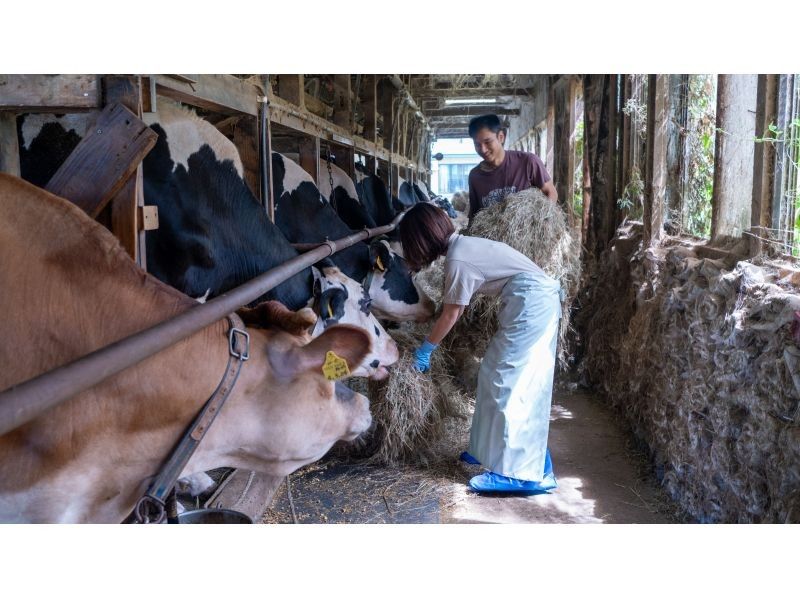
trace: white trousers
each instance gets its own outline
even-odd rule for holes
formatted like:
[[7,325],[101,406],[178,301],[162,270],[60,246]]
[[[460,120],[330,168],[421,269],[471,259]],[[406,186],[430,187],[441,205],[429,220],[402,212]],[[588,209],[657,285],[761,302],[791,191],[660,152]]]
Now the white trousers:
[[479,370],[476,403],[471,430],[469,452],[490,471],[522,480],[542,481],[548,435],[557,339],[561,314],[558,282],[544,274],[524,273],[513,276],[501,291],[501,306],[499,314],[499,328],[489,344]]

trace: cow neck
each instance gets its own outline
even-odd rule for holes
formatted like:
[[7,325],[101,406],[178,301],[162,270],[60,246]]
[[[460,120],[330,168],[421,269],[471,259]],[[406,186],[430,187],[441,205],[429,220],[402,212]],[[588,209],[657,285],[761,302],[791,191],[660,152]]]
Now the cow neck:
[[170,517],[177,519],[177,512],[172,510],[176,505],[174,497],[174,485],[232,392],[245,362],[249,359],[250,347],[249,336],[241,319],[235,313],[228,316],[229,327],[228,340],[229,354],[225,372],[221,381],[185,433],[158,474],[145,495],[138,501],[135,510],[136,519],[140,523],[162,523],[167,515],[167,500],[170,496]]

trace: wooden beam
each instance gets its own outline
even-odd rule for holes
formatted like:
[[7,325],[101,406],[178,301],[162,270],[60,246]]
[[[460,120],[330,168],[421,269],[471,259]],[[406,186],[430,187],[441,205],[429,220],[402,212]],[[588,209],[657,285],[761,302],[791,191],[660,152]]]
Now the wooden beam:
[[319,181],[320,138],[316,137],[303,136],[299,142],[299,164],[312,178],[317,186]]
[[644,240],[646,245],[658,241],[663,235],[663,228],[665,205],[665,189],[667,178],[667,149],[669,113],[668,106],[669,75],[649,75],[648,88],[648,107],[646,176],[645,181],[645,197],[643,215]]
[[749,230],[752,204],[755,119],[758,80],[757,75],[719,75],[717,91],[717,127],[714,169],[714,185],[712,199],[712,240],[717,241],[730,237],[739,238],[744,231]]
[[20,163],[18,139],[16,119],[17,117],[16,113],[8,112],[0,112],[0,172],[11,174],[20,177]]
[[[144,202],[142,167],[140,163],[135,172],[109,202],[111,212],[110,217],[110,228],[127,252],[142,268],[146,270],[145,229],[142,214]],[[141,118],[143,97],[140,77],[106,76],[103,80],[103,92],[105,104],[119,103]]]
[[425,110],[425,116],[431,121],[445,120],[448,117],[454,117],[462,119],[472,117],[489,113],[497,115],[520,116],[520,108],[515,108],[495,107],[490,104],[485,105],[471,106],[451,106],[443,108]]
[[334,124],[343,128],[349,133],[353,132],[350,74],[334,75],[334,107],[333,118]]
[[300,74],[294,75],[286,74],[284,75],[278,75],[278,96],[283,99],[305,110],[304,75]]
[[60,110],[76,111],[96,109],[100,107],[100,87],[97,75],[0,75],[0,110],[12,110],[21,112],[62,111]]
[[351,145],[361,153],[377,157],[387,161],[391,158],[395,162],[405,162],[406,160],[396,152],[392,154],[386,149],[364,138],[350,134],[342,128],[318,116],[297,107],[276,96],[270,95],[270,121],[306,135],[316,136],[324,140],[330,140],[343,145]]
[[419,88],[415,87],[410,90],[415,100],[420,101],[427,98],[451,98],[455,99],[472,98],[478,99],[499,97],[500,96],[521,96],[527,98],[531,97],[531,90],[524,88],[507,87],[464,89],[441,89]]
[[94,218],[117,193],[135,171],[144,157],[156,143],[157,134],[122,104],[112,104],[102,111],[96,122],[47,184],[46,190],[70,200]]
[[365,116],[363,137],[372,143],[376,143],[377,133],[377,76],[373,74],[368,75],[362,75],[362,85],[361,96],[362,110]]
[[228,114],[240,113],[254,116],[258,116],[258,103],[259,89],[254,85],[231,75],[202,74],[191,76],[195,78],[194,83],[181,76],[155,75],[156,89],[158,94],[175,100],[187,104],[208,110]]
[[287,478],[266,475],[262,473],[249,471],[244,469],[237,469],[227,477],[205,505],[206,508],[221,508],[235,510],[248,515],[256,524],[260,522],[272,503],[275,494]]

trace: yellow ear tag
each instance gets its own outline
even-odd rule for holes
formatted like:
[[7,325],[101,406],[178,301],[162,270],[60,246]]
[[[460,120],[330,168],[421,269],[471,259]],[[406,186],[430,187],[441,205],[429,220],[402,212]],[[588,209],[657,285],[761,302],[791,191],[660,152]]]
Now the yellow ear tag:
[[330,304],[328,304],[327,307],[329,318],[333,318],[333,312],[332,308]]
[[380,256],[377,256],[376,259],[376,264],[378,268],[381,272],[385,271],[385,268],[381,260]]
[[328,351],[326,355],[326,360],[322,367],[322,371],[326,379],[334,381],[350,375],[350,371],[347,362],[344,358],[338,356],[332,351]]

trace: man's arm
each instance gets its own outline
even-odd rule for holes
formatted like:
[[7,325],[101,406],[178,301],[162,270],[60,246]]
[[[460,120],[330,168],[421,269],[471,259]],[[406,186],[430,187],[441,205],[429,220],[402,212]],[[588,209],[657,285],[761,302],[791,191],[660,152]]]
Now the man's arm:
[[551,179],[542,185],[541,190],[545,196],[546,196],[556,204],[558,200],[558,196],[557,191]]

